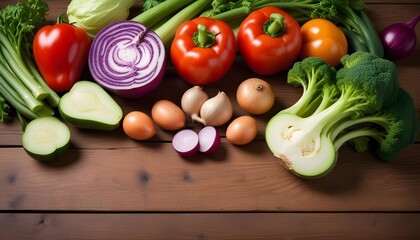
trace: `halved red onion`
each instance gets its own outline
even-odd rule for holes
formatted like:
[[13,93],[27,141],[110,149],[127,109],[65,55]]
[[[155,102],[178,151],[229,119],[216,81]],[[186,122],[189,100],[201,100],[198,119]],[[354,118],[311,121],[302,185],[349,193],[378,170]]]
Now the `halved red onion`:
[[199,142],[198,135],[195,131],[188,129],[183,129],[176,133],[174,137],[173,136],[172,144],[175,151],[179,153],[181,156],[188,157],[193,155],[199,151]]
[[129,20],[123,20],[111,24],[101,30],[96,36],[93,41],[90,49],[88,63],[91,75],[96,82],[104,88],[114,93],[123,97],[132,98],[142,97],[157,88],[161,81],[164,75],[166,64],[166,57],[165,48],[162,41],[156,33],[148,29],[141,23]]
[[199,151],[203,153],[210,154],[215,152],[219,149],[221,140],[218,131],[212,126],[207,126],[205,127],[199,131],[198,135],[199,141]]

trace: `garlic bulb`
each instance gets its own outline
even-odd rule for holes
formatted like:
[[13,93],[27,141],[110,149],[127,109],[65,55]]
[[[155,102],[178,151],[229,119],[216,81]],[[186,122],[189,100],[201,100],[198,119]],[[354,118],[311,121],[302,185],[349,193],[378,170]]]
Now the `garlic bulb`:
[[198,115],[200,112],[201,107],[205,101],[207,101],[209,97],[208,96],[202,89],[203,88],[199,86],[195,86],[185,91],[181,99],[181,107],[186,114],[190,116],[195,121],[199,121],[199,117]]
[[200,118],[198,121],[207,126],[220,126],[226,123],[231,119],[233,112],[233,107],[229,98],[224,92],[219,92],[216,96],[209,99],[201,106],[200,113]]

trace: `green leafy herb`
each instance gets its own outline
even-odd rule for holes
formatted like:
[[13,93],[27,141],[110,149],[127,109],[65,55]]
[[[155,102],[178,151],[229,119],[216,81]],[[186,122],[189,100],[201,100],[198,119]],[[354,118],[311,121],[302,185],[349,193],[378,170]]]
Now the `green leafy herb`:
[[0,94],[21,114],[28,119],[32,119],[46,114],[51,115],[55,112],[43,101],[45,98],[52,107],[58,106],[59,96],[48,87],[37,70],[32,55],[31,46],[35,31],[43,22],[46,13],[48,9],[48,5],[43,0],[28,0],[26,1],[21,1],[13,5],[9,5],[0,10]]
[[4,122],[9,120],[10,118],[11,107],[9,105],[3,97],[3,96],[0,95],[0,122]]

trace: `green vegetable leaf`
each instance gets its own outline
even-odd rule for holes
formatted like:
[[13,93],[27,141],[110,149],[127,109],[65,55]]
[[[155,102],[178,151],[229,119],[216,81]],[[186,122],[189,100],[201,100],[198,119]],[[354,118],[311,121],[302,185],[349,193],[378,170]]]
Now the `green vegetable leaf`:
[[148,10],[152,8],[165,1],[166,0],[146,0],[143,2],[142,9],[143,12]]
[[9,105],[3,97],[3,96],[0,95],[0,122],[4,122],[9,120],[10,118],[11,107]]
[[34,29],[41,26],[40,25],[44,19],[45,15],[48,10],[48,4],[41,0],[28,0],[20,2],[14,5],[9,5],[0,11],[0,29],[8,38],[17,53],[21,54],[22,47],[26,52],[30,49],[33,37],[35,33]]

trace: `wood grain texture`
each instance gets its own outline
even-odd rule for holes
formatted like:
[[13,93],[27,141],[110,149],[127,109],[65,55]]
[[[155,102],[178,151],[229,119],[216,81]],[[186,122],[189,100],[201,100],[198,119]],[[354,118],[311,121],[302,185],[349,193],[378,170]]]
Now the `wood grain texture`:
[[72,149],[67,156],[50,163],[41,163],[29,158],[21,148],[4,148],[1,155],[0,184],[0,210],[47,210],[122,211],[359,211],[420,211],[420,154],[416,146],[409,147],[397,162],[386,164],[370,157],[361,157],[349,148],[344,147],[334,170],[325,177],[317,180],[304,180],[297,177],[282,167],[277,160],[268,151],[265,144],[257,142],[245,147],[236,147],[226,144],[216,155],[209,157],[199,155],[189,159],[182,158],[175,154],[170,144],[154,143],[133,148],[97,149]]
[[164,214],[77,214],[57,214],[45,213],[23,214],[6,214],[0,214],[0,239],[24,239],[39,240],[49,239],[72,240],[84,239],[89,240],[171,239],[176,240],[233,239],[250,240],[279,239],[323,239],[327,240],[346,239],[374,239],[389,240],[402,239],[407,240],[420,238],[418,224],[420,220],[420,214],[400,213],[352,213],[348,214],[336,213],[315,214],[311,213],[284,213],[280,214],[266,213],[230,213],[184,214],[180,213]]
[[[271,83],[276,95],[276,105],[269,113],[257,117],[259,131],[257,140],[246,146],[234,146],[225,139],[226,126],[217,128],[222,137],[222,148],[214,155],[206,156],[199,154],[191,158],[182,158],[175,153],[170,143],[174,133],[158,129],[156,136],[148,141],[134,141],[125,136],[121,128],[111,132],[84,130],[70,126],[72,135],[71,148],[66,155],[52,162],[44,163],[31,159],[21,147],[21,129],[17,121],[0,125],[0,239],[212,239],[420,239],[420,139],[409,147],[392,163],[379,162],[371,153],[355,153],[348,145],[341,148],[336,166],[331,173],[321,179],[309,180],[299,178],[284,168],[269,151],[264,139],[265,123],[278,111],[293,104],[300,97],[301,89],[288,86],[285,81],[286,73],[263,78]],[[420,12],[420,2],[416,0],[366,0],[368,13],[378,31],[395,22],[404,22]],[[123,99],[113,95],[126,113],[135,109],[150,113],[152,104],[163,97],[179,104],[182,94],[189,86],[177,76],[174,70],[169,68],[162,83],[157,90],[146,98],[135,100]],[[399,70],[401,86],[409,92],[413,98],[418,112],[420,112],[420,46],[416,52],[406,59],[395,62]],[[205,87],[208,94],[213,95],[222,90],[231,97],[235,116],[246,114],[237,104],[234,98],[236,88],[242,80],[255,76],[239,58],[229,73],[219,82]],[[47,16],[48,21],[54,21],[60,13],[64,13],[70,0],[57,1],[47,0],[50,10]],[[189,120],[186,126],[198,131],[202,126]],[[11,0],[1,0],[0,8],[17,1]],[[136,7],[132,9],[132,16],[138,12],[140,1],[136,1]],[[91,79],[89,73],[85,72],[82,78]],[[417,38],[420,39],[420,32],[417,26]]]

